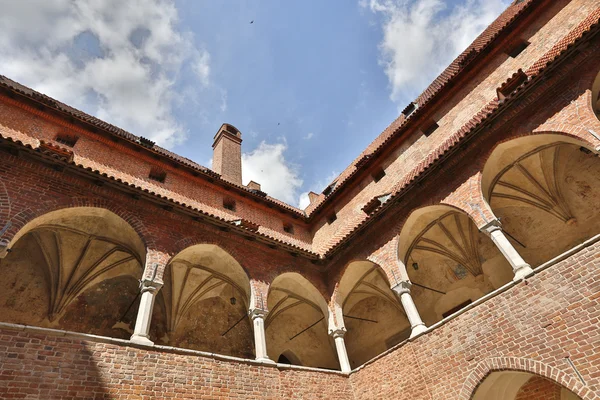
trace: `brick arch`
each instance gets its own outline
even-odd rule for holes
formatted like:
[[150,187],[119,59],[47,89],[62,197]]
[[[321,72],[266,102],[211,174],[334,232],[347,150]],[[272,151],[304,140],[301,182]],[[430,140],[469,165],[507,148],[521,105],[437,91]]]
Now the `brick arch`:
[[22,229],[29,223],[42,216],[51,212],[72,208],[98,208],[110,211],[128,223],[141,239],[147,249],[156,247],[155,240],[143,222],[139,217],[123,208],[116,203],[108,200],[95,198],[83,197],[47,201],[21,211],[10,218],[12,225],[10,229],[5,233],[4,238],[9,244],[9,249],[14,243],[16,238],[20,238]]
[[6,185],[2,179],[0,179],[0,225],[1,223],[0,229],[3,229],[6,223],[8,223],[10,217],[12,205],[11,206],[11,201]]
[[479,228],[478,221],[474,218],[472,214],[466,210],[450,202],[445,201],[441,201],[435,204],[431,204],[424,206],[420,206],[412,208],[400,225],[398,232],[396,242],[396,258],[399,263],[402,264],[404,263],[400,256],[401,237],[403,232],[414,213],[418,211],[426,208],[438,206],[442,206],[447,207],[453,209],[458,212],[464,214]]
[[[515,135],[497,142],[489,151],[482,156],[480,164],[480,168],[473,183],[477,186],[470,189],[470,197],[477,196],[477,203],[484,205],[491,214],[492,219],[496,218],[490,205],[483,191],[483,184],[484,170],[487,165],[490,158],[498,148],[500,146],[511,141],[529,137],[549,135],[562,136],[576,141],[576,143],[566,142],[584,147],[591,151],[595,151],[595,144],[589,140],[584,139],[580,134],[585,129],[578,127],[561,126],[564,128],[572,128],[561,131],[541,130]],[[475,221],[479,222],[478,227],[484,226],[480,223],[486,220],[481,221]],[[589,136],[589,132],[585,131]]]
[[[207,239],[205,240],[191,237],[187,237],[177,241],[173,247],[176,251],[168,255],[164,260],[164,264],[157,275],[157,279],[164,280],[164,275],[171,261],[183,251],[197,245],[213,245],[217,247],[235,260],[235,261],[242,270],[249,284],[249,293],[248,293],[250,308],[254,305],[256,300],[255,295],[261,296],[260,294],[255,292],[255,285],[253,285],[253,280],[246,265],[240,261],[244,258],[236,251],[237,247],[232,245],[228,245],[223,242],[212,239]],[[256,286],[257,288],[261,286]]]
[[171,256],[167,263],[168,264],[172,258],[186,249],[193,246],[205,244],[210,245],[214,245],[220,248],[234,258],[242,268],[250,280],[251,276],[249,269],[246,264],[242,261],[244,258],[242,254],[240,254],[239,247],[240,249],[239,243],[232,244],[232,241],[221,240],[217,240],[215,235],[204,235],[201,237],[196,236],[194,237],[186,237],[179,240],[173,244]]
[[475,367],[464,382],[457,400],[471,400],[476,391],[486,378],[493,372],[508,371],[525,372],[545,378],[573,392],[584,400],[598,400],[600,397],[596,394],[588,387],[582,384],[574,375],[568,374],[556,368],[544,363],[531,359],[511,357],[498,357],[483,360]]
[[[340,269],[335,279],[335,283],[328,304],[329,309],[333,317],[331,322],[334,323],[337,328],[345,327],[343,316],[342,307],[339,297],[340,295],[340,284],[348,269],[353,263],[360,262],[368,262],[383,272],[390,287],[394,285],[393,280],[389,272],[378,263],[372,260],[373,257],[364,258],[356,257],[345,263],[344,267]],[[399,275],[396,276],[399,282],[401,279]]]

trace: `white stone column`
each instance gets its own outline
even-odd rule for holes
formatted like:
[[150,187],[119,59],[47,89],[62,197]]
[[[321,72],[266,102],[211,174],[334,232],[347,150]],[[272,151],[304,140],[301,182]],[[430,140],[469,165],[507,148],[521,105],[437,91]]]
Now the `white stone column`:
[[269,359],[267,352],[266,339],[264,323],[267,313],[265,310],[255,308],[248,311],[253,323],[254,336],[255,346],[256,360],[258,361],[274,363],[273,361]]
[[345,328],[338,328],[340,329],[331,330],[330,334],[334,339],[336,347],[338,357],[342,373],[343,372],[350,372],[351,368],[348,357],[345,344],[344,337],[346,332]]
[[152,313],[154,305],[156,294],[162,286],[162,284],[148,279],[144,279],[141,284],[141,296],[134,332],[130,339],[132,342],[145,345],[151,345],[155,344],[149,339],[149,331],[152,317]]
[[529,264],[526,263],[502,231],[500,222],[497,219],[490,222],[480,229],[488,235],[512,267],[514,274],[513,280],[516,281],[521,280],[533,273],[533,271]]
[[415,305],[410,293],[410,289],[412,285],[410,281],[401,281],[391,289],[399,295],[401,302],[411,326],[411,338],[427,330],[427,328],[423,322]]

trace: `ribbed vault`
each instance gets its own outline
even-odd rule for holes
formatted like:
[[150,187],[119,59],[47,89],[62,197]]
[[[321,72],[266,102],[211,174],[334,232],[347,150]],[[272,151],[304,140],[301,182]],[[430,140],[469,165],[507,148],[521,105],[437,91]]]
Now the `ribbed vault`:
[[248,278],[239,263],[225,251],[215,245],[201,244],[186,249],[174,257],[166,268],[163,287],[159,295],[160,302],[155,314],[158,323],[153,332],[158,341],[176,346],[248,358],[253,356],[252,328],[247,312],[249,305],[250,287]]
[[599,232],[600,214],[597,205],[600,201],[600,160],[596,154],[572,138],[555,134],[542,134],[523,137],[498,145],[487,160],[482,176],[482,190],[494,214],[500,219],[504,231],[525,261],[535,267],[547,261]]
[[1,271],[5,278],[0,284],[0,304],[4,304],[1,314],[6,321],[41,326],[48,326],[76,331],[126,338],[131,334],[137,306],[138,290],[145,253],[144,245],[131,226],[117,215],[105,209],[78,207],[51,212],[30,222],[18,233],[16,241],[7,257],[1,261]]
[[408,275],[412,283],[412,295],[425,323],[429,326],[512,279],[512,270],[490,239],[480,232],[467,214],[450,206],[438,205],[415,210],[407,220],[400,235],[399,256],[406,266]]
[[265,322],[268,355],[273,360],[278,360],[282,354],[287,355],[293,354],[291,361],[298,364],[308,366],[335,369],[339,369],[339,364],[337,358],[333,341],[328,334],[328,306],[319,291],[307,280],[297,273],[285,273],[276,278],[271,285],[267,301],[269,313]]
[[347,332],[345,339],[350,363],[352,367],[357,367],[375,356],[407,338],[410,333],[410,327],[400,302],[392,290],[384,272],[379,266],[368,261],[355,261],[348,266],[338,286],[336,300],[342,311],[342,316]]

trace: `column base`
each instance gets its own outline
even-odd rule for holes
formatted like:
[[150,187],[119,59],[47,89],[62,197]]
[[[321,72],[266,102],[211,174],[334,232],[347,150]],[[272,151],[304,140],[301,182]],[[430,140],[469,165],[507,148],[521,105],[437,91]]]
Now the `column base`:
[[515,268],[513,281],[520,281],[533,274],[533,271],[531,267],[527,264],[525,264],[516,269]]
[[277,363],[272,360],[268,358],[257,358],[256,361],[267,364],[271,364],[275,365]]
[[148,339],[148,337],[134,334],[134,335],[131,336],[130,341],[131,342],[137,344],[149,346],[153,346],[154,344],[155,343]]
[[413,327],[412,326],[410,338],[412,338],[423,333],[427,330],[427,328],[424,324],[420,324]]

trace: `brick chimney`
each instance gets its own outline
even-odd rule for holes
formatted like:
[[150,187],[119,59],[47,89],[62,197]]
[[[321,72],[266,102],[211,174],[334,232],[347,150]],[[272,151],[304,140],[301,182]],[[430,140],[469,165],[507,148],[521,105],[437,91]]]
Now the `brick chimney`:
[[229,124],[224,123],[220,128],[214,138],[213,149],[213,153],[212,170],[222,175],[221,177],[235,184],[242,185],[241,149],[241,132],[236,128]]

